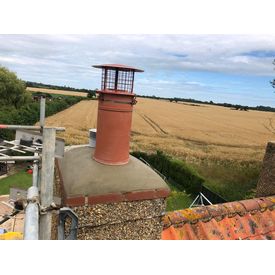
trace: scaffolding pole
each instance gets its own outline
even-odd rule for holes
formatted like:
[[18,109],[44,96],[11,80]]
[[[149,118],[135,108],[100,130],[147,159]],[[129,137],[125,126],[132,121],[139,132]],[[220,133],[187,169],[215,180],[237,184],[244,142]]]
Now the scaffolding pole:
[[[42,128],[39,126],[23,125],[12,125],[0,124],[0,129],[8,129],[15,130],[19,129],[30,130],[39,130]],[[63,127],[55,127],[53,128],[57,131],[65,131],[65,128]]]
[[[32,181],[32,185],[37,187],[39,186],[38,182],[39,176],[38,178],[39,170],[38,172],[39,168],[39,163],[36,159],[34,162],[33,160],[33,170]],[[35,152],[35,156],[38,156],[38,154],[39,153]]]
[[33,186],[28,189],[27,199],[28,203],[26,208],[25,211],[24,232],[24,240],[38,240],[39,238],[39,208],[38,201],[39,195],[37,186]]
[[42,130],[45,124],[45,115],[46,99],[43,97],[41,97],[40,102],[40,126]]
[[39,160],[40,160],[40,156],[1,156],[0,159],[0,161],[29,161],[34,160],[32,161]]
[[[13,145],[14,146],[9,148],[2,146],[0,148],[0,161],[24,161],[28,160],[33,161],[33,178],[32,180],[33,186],[28,189],[27,198],[27,205],[25,209],[24,236],[24,240],[47,240],[51,239],[52,214],[49,210],[53,203],[54,168],[55,163],[56,131],[65,131],[65,127],[45,127],[45,113],[46,99],[41,97],[40,106],[40,126],[22,125],[12,125],[0,124],[0,129],[23,130],[33,130],[40,131],[43,137],[42,158],[37,147],[36,148],[32,148],[22,145],[18,145],[15,141],[11,142],[5,141],[5,143]],[[5,152],[9,150],[16,151],[23,153],[30,150],[35,154],[32,156],[8,156]],[[13,215],[14,215],[20,210],[16,210]],[[42,169],[41,166],[41,160],[42,162]],[[39,190],[40,192],[40,198],[39,195]]]
[[[53,193],[54,171],[55,149],[55,145],[56,131],[54,128],[50,128],[44,127],[43,132],[43,139],[42,160],[41,179],[40,188],[40,192],[41,206],[42,210],[49,207],[53,202]],[[51,240],[51,232],[52,216],[51,212],[46,212],[40,216],[39,239],[44,240]]]

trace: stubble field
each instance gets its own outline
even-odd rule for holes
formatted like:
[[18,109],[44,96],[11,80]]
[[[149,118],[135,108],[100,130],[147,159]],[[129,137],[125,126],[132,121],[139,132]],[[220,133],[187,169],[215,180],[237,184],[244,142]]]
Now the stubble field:
[[[239,111],[217,106],[190,104],[178,103],[161,100],[138,98],[138,103],[134,107],[131,140],[131,150],[151,152],[149,151],[161,150],[176,157],[192,162],[198,160],[212,160],[217,161],[221,160],[246,161],[261,161],[263,157],[264,151],[267,141],[274,139],[275,133],[275,118],[274,113],[254,111]],[[88,128],[96,128],[97,106],[97,101],[91,100],[89,101],[82,101],[75,105],[51,117],[47,117],[46,124],[51,125],[62,126],[66,127],[66,132],[61,135],[65,139],[67,144],[79,144],[88,143]]]

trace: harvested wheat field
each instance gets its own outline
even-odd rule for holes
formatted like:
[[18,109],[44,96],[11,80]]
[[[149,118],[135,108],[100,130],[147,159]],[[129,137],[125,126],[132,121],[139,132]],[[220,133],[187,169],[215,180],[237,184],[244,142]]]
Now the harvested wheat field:
[[[275,114],[270,112],[248,111],[249,112],[233,110],[223,107],[204,105],[193,106],[192,104],[174,103],[162,100],[158,100],[138,98],[138,103],[134,108],[131,145],[131,150],[143,150],[150,151],[159,149],[178,157],[191,161],[196,159],[231,160],[249,161],[254,160],[258,161],[262,159],[266,143],[275,138]],[[47,125],[65,126],[67,131],[60,136],[65,138],[67,144],[75,144],[88,143],[88,128],[96,128],[97,105],[97,101],[92,100],[90,101],[82,101],[75,105],[51,117],[47,118]]]
[[87,97],[87,93],[83,92],[79,92],[64,90],[57,90],[45,88],[39,88],[31,87],[27,87],[27,90],[31,92],[39,92],[52,94],[67,95],[72,96],[76,96]]

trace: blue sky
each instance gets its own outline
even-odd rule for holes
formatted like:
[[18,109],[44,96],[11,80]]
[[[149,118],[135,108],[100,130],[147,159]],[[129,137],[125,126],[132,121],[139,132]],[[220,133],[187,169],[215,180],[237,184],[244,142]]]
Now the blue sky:
[[218,102],[236,103],[251,106],[262,105],[275,106],[275,90],[271,87],[270,82],[275,76],[274,66],[272,62],[275,57],[275,35],[168,35],[0,35],[0,65],[4,66],[17,73],[20,78],[26,80],[73,87],[94,89],[100,87],[100,71],[90,66],[95,64],[116,63],[131,65],[146,70],[136,76],[135,87],[136,94],[153,95],[165,97],[179,97]]

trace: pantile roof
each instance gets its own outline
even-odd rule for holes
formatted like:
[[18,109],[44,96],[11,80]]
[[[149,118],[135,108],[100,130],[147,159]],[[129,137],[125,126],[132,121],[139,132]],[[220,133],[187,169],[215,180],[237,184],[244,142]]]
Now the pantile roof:
[[275,196],[271,196],[269,197],[265,197],[239,201],[213,205],[185,209],[167,213],[163,218],[164,228],[162,235],[162,239],[171,240],[201,240],[214,239],[219,240],[252,239],[275,239]]

